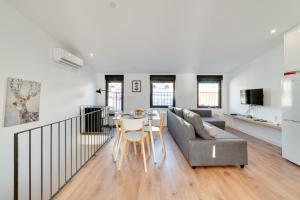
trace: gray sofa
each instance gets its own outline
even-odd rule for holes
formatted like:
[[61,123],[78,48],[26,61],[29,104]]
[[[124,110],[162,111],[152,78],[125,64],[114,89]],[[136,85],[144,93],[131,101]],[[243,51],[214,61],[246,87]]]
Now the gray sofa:
[[183,154],[191,166],[194,168],[198,166],[235,166],[237,165],[243,167],[248,164],[247,149],[247,142],[240,138],[212,125],[208,125],[205,121],[204,123],[206,127],[209,126],[209,129],[215,133],[214,139],[206,140],[199,137],[195,134],[195,130],[193,126],[175,113],[168,109],[167,114],[167,126],[169,131],[181,150]]
[[196,113],[200,115],[202,119],[202,120],[215,126],[221,129],[225,130],[225,121],[214,117],[212,115],[212,111],[210,110],[191,110],[191,111]]

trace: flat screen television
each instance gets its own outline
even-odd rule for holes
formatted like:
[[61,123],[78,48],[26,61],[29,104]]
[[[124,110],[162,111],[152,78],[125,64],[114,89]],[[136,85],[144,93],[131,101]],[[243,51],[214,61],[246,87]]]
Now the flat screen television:
[[258,105],[263,105],[263,89],[249,89],[245,90],[241,90],[240,93],[240,98],[241,104]]

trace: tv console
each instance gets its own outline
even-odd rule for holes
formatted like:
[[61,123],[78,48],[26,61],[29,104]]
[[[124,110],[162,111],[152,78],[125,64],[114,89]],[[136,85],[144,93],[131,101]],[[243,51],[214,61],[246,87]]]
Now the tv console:
[[281,125],[279,124],[275,124],[272,122],[270,122],[266,120],[254,118],[252,117],[251,119],[249,116],[245,116],[234,113],[232,114],[223,114],[226,116],[231,117],[231,118],[240,120],[251,123],[264,126],[271,128],[278,129],[276,130],[281,130]]

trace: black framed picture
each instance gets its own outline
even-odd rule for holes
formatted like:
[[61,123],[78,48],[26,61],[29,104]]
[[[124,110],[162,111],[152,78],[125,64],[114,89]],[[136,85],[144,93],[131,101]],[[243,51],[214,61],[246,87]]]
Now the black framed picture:
[[141,92],[141,80],[133,80],[132,83],[132,92]]

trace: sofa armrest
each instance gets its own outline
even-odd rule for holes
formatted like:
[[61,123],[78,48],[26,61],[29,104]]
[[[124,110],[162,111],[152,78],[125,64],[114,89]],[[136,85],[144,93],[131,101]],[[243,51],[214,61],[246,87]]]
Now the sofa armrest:
[[244,165],[248,165],[247,146],[247,141],[240,139],[227,139],[207,140],[196,139],[192,140],[189,140],[189,161],[192,166],[215,166]]

